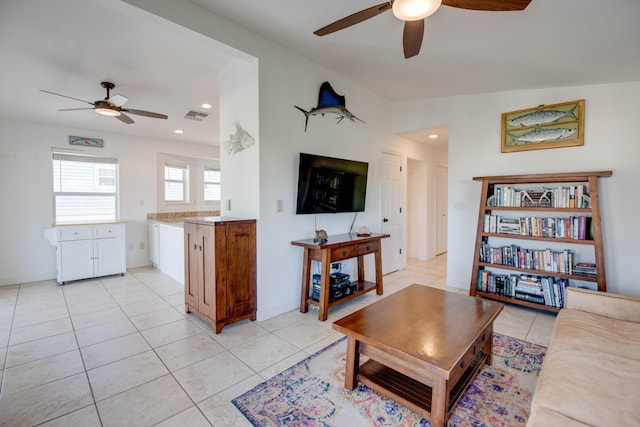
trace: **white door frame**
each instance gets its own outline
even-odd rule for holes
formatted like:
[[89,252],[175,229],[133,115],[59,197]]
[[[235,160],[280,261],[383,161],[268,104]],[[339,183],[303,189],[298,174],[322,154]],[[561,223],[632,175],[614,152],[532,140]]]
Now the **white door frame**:
[[435,235],[436,239],[436,256],[447,252],[447,238],[448,216],[448,167],[444,165],[438,165],[436,173],[436,231]]

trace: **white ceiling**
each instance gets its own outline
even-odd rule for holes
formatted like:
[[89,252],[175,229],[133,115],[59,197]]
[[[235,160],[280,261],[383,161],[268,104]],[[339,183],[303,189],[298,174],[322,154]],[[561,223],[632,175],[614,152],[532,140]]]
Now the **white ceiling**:
[[[0,115],[28,120],[116,133],[211,144],[219,141],[218,100],[218,72],[232,57],[228,50],[219,49],[218,43],[155,18],[116,1],[74,0],[1,0],[0,5],[0,83]],[[121,94],[129,98],[124,107],[167,114],[169,118],[165,120],[130,114],[135,123],[128,126],[115,118],[102,116],[90,110],[60,112],[59,109],[92,107],[81,102],[41,92],[42,89],[91,102],[103,99],[107,93],[100,85],[101,80],[113,82],[116,86],[110,95]],[[200,107],[205,101],[213,104],[210,117],[201,122],[184,119],[184,115],[190,110],[207,111]],[[184,129],[183,135],[174,135],[174,129]]]
[[[266,0],[191,0],[196,3],[345,76],[390,99],[397,100],[640,80],[640,0],[535,0],[522,12],[482,12],[443,7],[427,20],[421,54],[408,60],[402,54],[402,24],[390,11],[352,27],[324,37],[314,36],[313,31],[342,17],[377,4],[381,0]],[[80,0],[1,0],[0,5],[0,82],[0,115],[98,130],[217,144],[217,72],[234,54],[215,42],[114,1]],[[127,107],[169,114],[168,121],[132,115],[136,123],[131,126],[89,111],[61,112],[57,109],[83,107],[83,103],[39,92],[44,89],[89,101],[102,99],[105,93],[99,83],[104,80],[113,81],[117,87],[112,93],[128,96]],[[189,109],[201,110],[201,102],[214,103],[213,116],[201,123],[182,118]],[[407,137],[422,139],[427,132],[417,132]],[[178,137],[172,133],[176,127],[186,131]]]

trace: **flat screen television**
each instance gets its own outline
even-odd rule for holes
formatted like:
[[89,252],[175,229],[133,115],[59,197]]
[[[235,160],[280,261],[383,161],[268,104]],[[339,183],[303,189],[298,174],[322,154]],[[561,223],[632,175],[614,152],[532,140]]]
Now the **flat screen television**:
[[360,212],[365,210],[366,187],[367,183],[368,163],[364,162],[322,156],[304,153],[300,153],[296,214],[336,213],[345,212]]

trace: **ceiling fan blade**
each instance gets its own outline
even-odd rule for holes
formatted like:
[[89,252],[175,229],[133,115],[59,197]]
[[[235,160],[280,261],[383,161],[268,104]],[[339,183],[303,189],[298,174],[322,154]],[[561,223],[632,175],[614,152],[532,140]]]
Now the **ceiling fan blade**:
[[149,117],[162,119],[166,119],[169,117],[166,115],[142,110],[134,109],[121,109],[121,111],[126,112],[133,114]]
[[86,103],[92,105],[94,105],[94,103],[76,98],[60,94],[45,90],[40,89],[40,91],[51,94],[67,98],[75,100]]
[[523,10],[527,7],[531,0],[443,0],[442,4],[447,6],[471,10],[492,11],[516,11]]
[[69,111],[86,110],[94,110],[94,108],[72,108],[70,109],[60,109],[57,111]]
[[381,4],[380,4],[355,13],[332,23],[313,32],[320,37],[346,28],[371,18],[392,8],[390,2],[386,2]]
[[122,95],[118,94],[117,95],[111,96],[107,101],[108,103],[117,107],[120,107],[124,105],[128,100],[128,98]]
[[424,19],[413,21],[405,21],[403,36],[403,46],[405,58],[409,58],[418,54],[420,50],[424,33]]
[[126,115],[122,113],[118,116],[116,116],[114,117],[126,124],[133,124],[134,122],[131,118]]

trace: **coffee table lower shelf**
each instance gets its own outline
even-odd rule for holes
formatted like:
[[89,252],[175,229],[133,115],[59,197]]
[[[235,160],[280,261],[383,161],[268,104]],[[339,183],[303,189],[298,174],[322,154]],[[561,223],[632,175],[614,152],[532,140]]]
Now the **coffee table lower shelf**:
[[[432,388],[407,376],[372,359],[370,359],[359,367],[358,381],[376,391],[426,418],[430,418],[432,403]],[[446,411],[447,415],[453,409],[466,389],[485,362],[487,358],[486,354],[479,352],[454,386],[450,388],[449,397],[449,406]]]
[[[336,300],[329,302],[328,303],[327,307],[331,307],[342,303],[366,293],[377,290],[377,285],[376,283],[363,280],[351,282],[357,284],[357,289],[353,294],[347,295]],[[309,297],[307,301],[308,304],[318,306],[320,305],[319,301]]]

